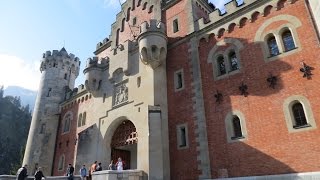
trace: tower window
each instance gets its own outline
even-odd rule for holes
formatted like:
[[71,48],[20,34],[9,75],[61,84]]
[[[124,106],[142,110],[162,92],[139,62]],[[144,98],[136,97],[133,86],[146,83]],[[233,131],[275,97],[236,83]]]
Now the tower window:
[[300,102],[295,103],[292,107],[292,110],[294,118],[295,124],[293,127],[296,128],[302,127],[308,125],[304,110],[303,106],[302,105]]
[[65,156],[63,155],[61,155],[59,159],[58,168],[59,171],[62,171],[64,167],[65,160]]
[[52,88],[49,88],[48,90],[47,97],[50,97],[52,93]]
[[188,148],[188,132],[187,125],[185,124],[181,125],[178,125],[177,128],[177,141],[178,149],[183,149]]
[[137,23],[137,17],[134,17],[132,21],[133,26],[135,26]]
[[43,134],[45,133],[46,125],[44,122],[42,125],[41,123],[40,132],[38,133]]
[[184,87],[184,82],[183,69],[176,71],[174,75],[174,82],[175,90],[182,90]]
[[271,57],[274,56],[275,56],[279,55],[279,51],[276,39],[274,36],[270,36],[272,37],[269,37],[267,41],[269,52]]
[[173,22],[173,33],[175,33],[179,31],[179,26],[178,19],[175,19]]
[[83,115],[82,121],[82,125],[83,127],[86,123],[86,112],[84,112]]
[[78,120],[78,127],[81,127],[82,119],[82,113],[80,113]]
[[230,138],[233,139],[237,139],[242,137],[243,136],[242,133],[241,124],[240,120],[238,116],[233,116],[232,122],[233,128],[233,137]]
[[64,118],[64,124],[63,133],[69,132],[70,131],[71,121],[71,115],[69,114],[65,116],[67,117]]
[[64,74],[64,79],[67,80],[67,73]]
[[282,35],[283,44],[284,44],[285,51],[289,51],[295,49],[295,45],[293,37],[290,31],[291,30],[289,30],[285,31]]

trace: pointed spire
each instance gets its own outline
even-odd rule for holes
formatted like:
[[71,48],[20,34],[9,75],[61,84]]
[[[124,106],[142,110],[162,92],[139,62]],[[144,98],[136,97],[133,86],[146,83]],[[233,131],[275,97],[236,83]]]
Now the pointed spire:
[[60,51],[61,52],[67,52],[64,46]]

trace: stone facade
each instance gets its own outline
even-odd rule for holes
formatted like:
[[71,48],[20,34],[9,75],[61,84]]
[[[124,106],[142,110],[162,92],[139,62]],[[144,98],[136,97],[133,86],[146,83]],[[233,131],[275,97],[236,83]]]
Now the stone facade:
[[[116,161],[119,155],[126,161],[126,168],[139,170],[119,172],[109,171],[94,174],[94,179],[128,177],[143,173],[140,178],[173,180],[204,179],[257,176],[320,171],[318,164],[320,160],[319,151],[319,124],[320,112],[317,108],[319,104],[319,64],[317,57],[320,52],[319,45],[318,18],[319,11],[317,1],[297,0],[245,0],[242,4],[232,1],[225,6],[226,14],[212,8],[206,0],[168,0],[164,1],[142,0],[128,0],[122,5],[123,13],[118,14],[115,22],[111,27],[111,35],[97,44],[96,56],[88,59],[84,72],[86,79],[83,85],[66,92],[61,91],[55,101],[45,98],[38,97],[27,146],[25,163],[32,164],[36,163],[48,168],[47,172],[57,176],[65,174],[67,164],[73,164],[77,172],[84,163],[88,169],[94,161],[101,161],[105,170],[112,159]],[[50,141],[44,141],[42,135],[34,132],[42,126],[37,120],[45,107],[50,106],[52,113],[40,117],[54,123],[46,132],[52,134]],[[58,79],[58,75],[48,75],[44,74],[39,92],[44,91],[53,83],[49,78]],[[45,159],[40,155],[34,156],[35,151],[50,155]],[[54,85],[61,88],[67,85],[55,80]],[[77,70],[68,85],[72,89]],[[313,176],[311,172],[300,177]],[[42,152],[42,147],[50,147],[50,151],[45,148]]]

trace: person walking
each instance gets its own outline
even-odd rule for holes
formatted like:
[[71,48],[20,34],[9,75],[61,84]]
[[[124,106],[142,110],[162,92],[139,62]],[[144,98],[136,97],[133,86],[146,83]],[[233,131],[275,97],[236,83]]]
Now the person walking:
[[113,162],[113,161],[112,159],[108,167],[108,170],[116,170],[116,168]]
[[80,170],[80,176],[81,180],[86,180],[87,172],[87,170],[84,164]]
[[102,169],[101,162],[99,162],[96,168],[96,171],[102,171]]
[[43,180],[41,179],[46,177],[44,176],[42,170],[41,172],[41,167],[38,167],[36,171],[34,176],[34,180]]
[[28,176],[27,171],[27,165],[24,165],[24,166],[18,169],[17,174],[16,180],[26,180],[24,179]]
[[92,180],[92,173],[96,171],[97,163],[97,161],[95,161],[91,166],[89,170],[89,174],[88,179],[91,180]]
[[70,164],[69,163],[66,174],[68,178],[68,180],[73,180],[74,167]]
[[116,165],[118,171],[121,170],[123,170],[124,163],[123,162],[121,158],[122,157],[119,157],[117,162]]

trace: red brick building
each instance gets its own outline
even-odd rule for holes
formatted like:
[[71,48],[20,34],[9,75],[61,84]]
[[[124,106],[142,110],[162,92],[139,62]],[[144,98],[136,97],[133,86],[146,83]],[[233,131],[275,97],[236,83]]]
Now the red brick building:
[[304,178],[310,175],[320,179],[320,175],[310,173],[320,171],[320,132],[318,127],[320,123],[320,66],[319,62],[320,46],[318,19],[320,3],[306,0],[246,0],[242,3],[235,1],[229,2],[221,12],[206,0],[173,0],[161,1],[139,0],[129,0],[122,5],[123,13],[118,14],[116,22],[112,25],[110,38],[97,44],[96,57],[89,60],[84,71],[86,82],[60,104],[60,120],[56,141],[52,171],[53,175],[63,175],[67,164],[72,163],[78,170],[84,163],[88,167],[96,160],[101,160],[106,168],[110,161],[122,156],[128,164],[127,169],[143,170],[150,179],[166,179],[179,180],[278,175],[283,174]]

